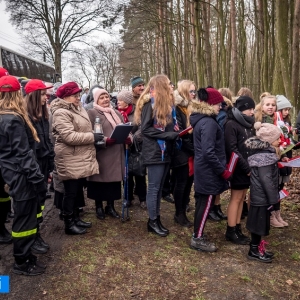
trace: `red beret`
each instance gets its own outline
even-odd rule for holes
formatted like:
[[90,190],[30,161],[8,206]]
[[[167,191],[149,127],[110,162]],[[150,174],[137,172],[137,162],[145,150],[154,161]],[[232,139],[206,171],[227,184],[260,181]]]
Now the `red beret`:
[[56,92],[56,96],[63,99],[64,98],[81,92],[82,90],[82,88],[81,90],[76,82],[69,82],[65,84],[64,84],[58,88]]
[[0,78],[4,76],[10,75],[9,74],[9,72],[4,68],[0,67]]

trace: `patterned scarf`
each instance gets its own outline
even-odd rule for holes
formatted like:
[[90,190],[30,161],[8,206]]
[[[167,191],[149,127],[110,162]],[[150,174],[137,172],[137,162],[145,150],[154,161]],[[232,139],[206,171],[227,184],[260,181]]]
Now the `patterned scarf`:
[[118,110],[122,115],[124,119],[124,121],[125,123],[129,122],[128,115],[132,112],[133,108],[133,105],[131,104],[129,104],[127,108],[123,109],[119,109],[118,107]]
[[119,117],[116,113],[114,109],[110,107],[105,108],[98,105],[94,102],[93,105],[94,108],[99,111],[104,113],[104,115],[111,125],[112,125],[113,129],[114,129],[116,125],[121,124],[122,124],[122,122]]
[[[165,140],[159,139],[157,139],[157,142],[161,150],[162,160],[163,162],[164,160],[164,154],[166,150],[166,144]],[[179,131],[179,128],[177,123],[175,107],[173,105],[172,108],[172,116],[174,128],[174,131]],[[155,114],[154,115],[154,120],[153,127],[163,132],[165,131],[165,127],[158,124]],[[150,89],[150,97],[151,101],[152,109],[154,109],[154,105],[155,101],[153,93],[154,89]],[[180,145],[178,143],[178,146],[182,147],[181,146],[181,142]]]

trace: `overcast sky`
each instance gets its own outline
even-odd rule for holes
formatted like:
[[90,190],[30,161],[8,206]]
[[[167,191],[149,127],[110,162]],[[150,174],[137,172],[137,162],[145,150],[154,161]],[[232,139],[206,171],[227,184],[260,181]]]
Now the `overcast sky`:
[[21,40],[20,36],[18,34],[11,24],[9,22],[9,15],[5,10],[5,5],[4,1],[1,1],[0,4],[0,45],[4,46],[10,49],[20,52],[21,48],[20,46]]

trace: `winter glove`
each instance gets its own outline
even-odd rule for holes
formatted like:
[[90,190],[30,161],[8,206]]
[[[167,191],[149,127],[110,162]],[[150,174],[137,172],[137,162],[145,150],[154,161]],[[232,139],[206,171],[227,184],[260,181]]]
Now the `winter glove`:
[[95,143],[99,142],[99,141],[103,140],[104,136],[103,133],[94,133],[94,139]]
[[232,175],[232,174],[229,170],[225,169],[223,173],[220,175],[226,180],[230,180],[230,179]]
[[132,143],[131,139],[129,138],[131,137],[127,137],[124,142],[126,145],[131,145]]
[[107,138],[106,140],[106,144],[107,146],[114,145],[116,141],[115,139]]

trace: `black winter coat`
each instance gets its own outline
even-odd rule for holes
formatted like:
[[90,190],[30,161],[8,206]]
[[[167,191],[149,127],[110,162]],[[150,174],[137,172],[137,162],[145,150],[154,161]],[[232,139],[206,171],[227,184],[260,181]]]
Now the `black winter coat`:
[[[189,134],[189,133],[181,137],[182,143],[181,149],[177,149],[175,146],[174,153],[174,154],[172,158],[172,162],[171,167],[177,167],[182,166],[188,164],[188,161],[189,157],[194,155],[194,149],[192,141],[192,134]],[[177,106],[176,107],[176,115],[178,126],[180,130],[181,131],[187,128],[186,123],[187,125],[187,117],[181,109]]]
[[249,188],[250,184],[250,176],[246,175],[249,174],[251,170],[247,160],[251,154],[251,150],[245,146],[245,141],[255,135],[255,131],[253,127],[249,128],[246,127],[237,121],[232,112],[232,109],[229,109],[227,113],[227,120],[224,127],[225,139],[225,144],[227,160],[227,164],[229,162],[232,152],[234,152],[239,156],[236,167],[233,174],[231,181],[231,189],[245,189]]
[[[141,131],[143,138],[142,155],[143,161],[145,165],[168,163],[172,162],[171,161],[171,156],[175,145],[175,141],[178,136],[178,132],[174,132],[174,127],[173,123],[168,124],[163,132],[153,127],[154,122],[153,115],[153,111],[151,103],[150,98],[146,97],[143,99],[138,100],[144,102],[141,115]],[[165,140],[166,144],[166,150],[164,154],[164,159],[162,162],[162,155],[161,150],[158,143],[157,144],[157,139]]]
[[193,128],[194,154],[194,180],[195,192],[198,193],[208,195],[217,195],[228,189],[228,182],[220,175],[226,170],[226,158],[224,136],[223,132],[216,120],[213,108],[205,102],[199,102],[193,101],[192,106],[192,114],[190,118],[190,122]]
[[10,187],[9,194],[16,201],[28,200],[36,197],[37,194],[45,190],[44,178],[40,171],[38,164],[34,155],[34,151],[30,147],[29,141],[34,139],[26,134],[30,132],[30,131],[26,129],[25,123],[21,117],[11,114],[7,114],[5,115],[0,115],[0,163],[2,175],[4,180]]
[[250,204],[253,206],[267,206],[276,204],[279,200],[279,185],[278,158],[275,153],[275,149],[271,147],[269,143],[260,140],[255,137],[246,140],[246,146],[256,153],[248,157],[248,161],[251,168],[250,185]]
[[55,153],[54,152],[53,145],[50,139],[49,123],[50,122],[43,117],[42,117],[40,121],[35,121],[31,118],[30,117],[31,121],[37,132],[40,142],[36,142],[35,148],[36,154],[36,156],[38,160],[47,156],[48,156],[50,160],[54,160]]

